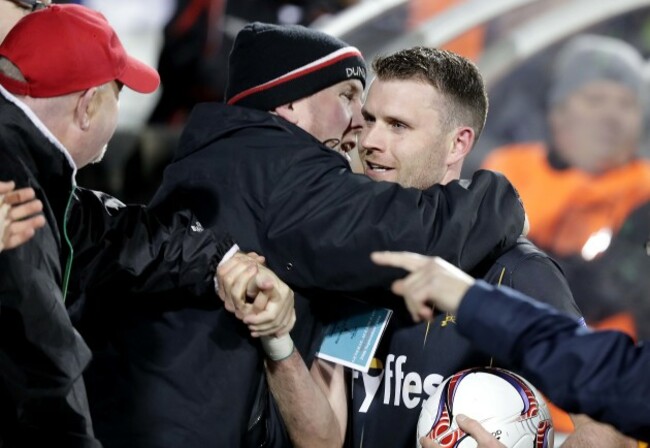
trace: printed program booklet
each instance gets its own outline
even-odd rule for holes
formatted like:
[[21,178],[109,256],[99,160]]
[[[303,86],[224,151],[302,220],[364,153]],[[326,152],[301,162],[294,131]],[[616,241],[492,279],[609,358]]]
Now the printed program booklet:
[[392,310],[371,305],[351,299],[346,306],[346,315],[326,326],[324,339],[316,356],[325,360],[346,366],[363,372],[367,372],[392,313]]

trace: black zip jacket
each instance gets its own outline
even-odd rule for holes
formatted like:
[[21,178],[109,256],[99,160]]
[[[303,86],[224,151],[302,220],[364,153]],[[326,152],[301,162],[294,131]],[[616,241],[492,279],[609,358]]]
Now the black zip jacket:
[[[161,290],[187,287],[200,292],[209,290],[217,263],[232,244],[230,237],[221,233],[205,232],[190,213],[178,213],[165,223],[159,222],[142,207],[125,207],[113,198],[104,194],[74,187],[74,164],[65,150],[31,112],[0,95],[0,180],[15,180],[18,188],[31,186],[44,204],[46,227],[38,231],[31,241],[16,249],[0,253],[0,443],[3,447],[34,446],[100,447],[93,435],[85,390],[81,375],[91,358],[89,349],[71,324],[64,303],[64,289],[79,295],[87,288],[100,287],[117,282],[136,290]],[[69,299],[67,303],[79,309],[97,309],[84,301]],[[73,264],[73,254],[78,257]]]
[[[207,228],[228,228],[242,249],[264,253],[270,267],[296,290],[297,323],[291,335],[308,366],[320,342],[322,318],[342,292],[355,292],[376,300],[387,295],[391,281],[404,274],[398,270],[380,269],[369,261],[371,250],[405,250],[437,254],[468,269],[491,253],[499,253],[514,243],[523,225],[523,212],[515,190],[502,176],[487,172],[477,175],[468,189],[456,182],[424,192],[372,181],[363,176],[352,174],[344,158],[323,146],[303,130],[269,113],[217,104],[203,104],[194,109],[174,160],[165,172],[163,183],[151,204],[161,215],[179,205],[190,208]],[[159,309],[135,310],[119,317],[122,327],[102,340],[103,371],[113,371],[112,376],[90,368],[88,384],[97,432],[107,447],[200,447],[287,446],[286,435],[271,422],[276,411],[272,401],[265,405],[263,353],[242,323],[221,307],[186,309],[162,305],[173,297],[147,299],[160,305]]]

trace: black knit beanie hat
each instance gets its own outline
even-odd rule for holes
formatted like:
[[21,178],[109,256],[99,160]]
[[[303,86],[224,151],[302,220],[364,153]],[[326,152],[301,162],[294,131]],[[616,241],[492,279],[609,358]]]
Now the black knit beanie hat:
[[229,57],[229,71],[225,99],[226,103],[268,111],[286,103],[306,97],[342,81],[350,79],[359,79],[365,86],[366,66],[360,51],[338,39],[319,31],[296,25],[277,25],[255,22],[246,25],[237,35]]

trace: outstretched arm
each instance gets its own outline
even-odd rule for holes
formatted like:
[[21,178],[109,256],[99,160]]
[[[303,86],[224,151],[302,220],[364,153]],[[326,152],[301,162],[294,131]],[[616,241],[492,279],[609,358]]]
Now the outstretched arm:
[[204,228],[190,211],[181,211],[162,216],[141,205],[125,205],[115,198],[101,192],[78,188],[75,190],[76,200],[70,211],[67,228],[75,251],[74,264],[84,269],[72,269],[71,289],[81,291],[89,289],[100,290],[105,294],[109,290],[129,291],[147,293],[164,292],[179,288],[189,290],[197,296],[213,291],[213,279],[218,263],[235,244],[226,231],[220,232]]
[[[261,243],[269,265],[292,287],[362,294],[364,299],[377,301],[378,291],[385,292],[400,274],[397,270],[378,270],[367,257],[370,252],[378,250],[405,250],[439,256],[464,269],[471,269],[486,258],[501,252],[515,243],[523,229],[524,213],[515,190],[502,175],[484,171],[476,174],[468,187],[456,181],[444,186],[437,185],[426,191],[403,188],[396,184],[373,181],[363,176],[355,176],[328,161],[312,159],[297,161],[267,195],[268,199],[260,232],[263,237]],[[331,165],[329,172],[323,173],[321,167]],[[319,175],[312,165],[319,165]]]

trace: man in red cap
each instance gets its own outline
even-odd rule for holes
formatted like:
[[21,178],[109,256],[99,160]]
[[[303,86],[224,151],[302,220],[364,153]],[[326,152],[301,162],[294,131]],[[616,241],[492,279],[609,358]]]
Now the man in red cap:
[[[105,194],[75,187],[76,169],[100,160],[117,124],[118,96],[123,85],[145,94],[159,87],[158,73],[128,55],[111,27],[101,14],[77,5],[55,5],[26,15],[10,31],[0,46],[0,179],[14,179],[16,187],[32,186],[43,204],[44,228],[29,242],[0,256],[0,446],[35,446],[100,447],[93,434],[84,385],[80,376],[90,359],[90,350],[71,324],[64,302],[68,290],[87,290],[115,281],[137,290],[189,287],[201,292],[212,288],[212,275],[219,260],[233,245],[231,237],[204,230],[192,214],[180,212],[163,224],[141,207],[127,207]],[[37,51],[42,45],[46,35],[49,48]],[[73,254],[76,265],[84,269],[72,269]],[[81,300],[74,307],[86,306]],[[34,2],[13,2],[21,5]]]
[[[72,256],[71,244],[66,231],[68,212],[72,202],[76,169],[100,159],[117,125],[118,97],[122,83],[142,92],[153,92],[160,82],[156,72],[128,56],[111,27],[101,15],[79,6],[53,6],[23,17],[9,32],[0,46],[0,178],[13,178],[19,186],[32,185],[43,202],[47,225],[30,243],[0,256],[2,283],[0,299],[3,321],[0,330],[0,357],[2,365],[0,377],[0,439],[9,446],[101,446],[94,438],[81,374],[90,359],[90,351],[71,325],[64,303]],[[43,45],[43,36],[48,36],[48,50],[34,51]]]

